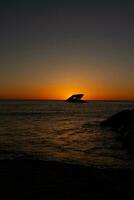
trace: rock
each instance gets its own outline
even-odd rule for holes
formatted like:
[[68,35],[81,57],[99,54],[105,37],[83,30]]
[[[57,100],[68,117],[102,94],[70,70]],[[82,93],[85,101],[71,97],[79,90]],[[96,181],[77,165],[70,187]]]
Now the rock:
[[123,144],[127,149],[130,153],[134,154],[134,109],[132,110],[124,110],[112,116],[106,120],[100,123],[102,127],[107,127],[112,129],[119,133],[121,136],[121,137]]
[[124,110],[112,116],[106,120],[101,123],[101,126],[113,128],[120,128],[125,125],[129,124],[129,121],[133,120],[132,119],[132,114],[134,118],[134,110],[130,111],[131,110]]
[[123,143],[125,147],[126,147],[129,152],[130,153],[134,154],[134,127],[131,128],[133,129],[126,131],[128,132],[124,135],[123,139]]

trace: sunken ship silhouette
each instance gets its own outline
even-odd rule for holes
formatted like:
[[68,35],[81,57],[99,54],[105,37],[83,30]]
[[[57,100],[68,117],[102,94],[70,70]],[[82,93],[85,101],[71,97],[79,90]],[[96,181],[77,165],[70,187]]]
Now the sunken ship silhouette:
[[85,95],[83,94],[75,94],[73,95],[66,100],[66,102],[80,103],[85,103],[87,101],[80,99]]

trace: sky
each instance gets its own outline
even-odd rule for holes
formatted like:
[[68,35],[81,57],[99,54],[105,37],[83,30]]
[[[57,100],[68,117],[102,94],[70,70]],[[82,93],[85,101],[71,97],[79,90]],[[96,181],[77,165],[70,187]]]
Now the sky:
[[133,1],[115,1],[85,0],[69,1],[47,0],[43,1],[39,0],[4,0],[0,2],[0,99],[65,99],[72,94],[81,93],[85,93],[85,99],[106,100],[134,100],[134,5]]

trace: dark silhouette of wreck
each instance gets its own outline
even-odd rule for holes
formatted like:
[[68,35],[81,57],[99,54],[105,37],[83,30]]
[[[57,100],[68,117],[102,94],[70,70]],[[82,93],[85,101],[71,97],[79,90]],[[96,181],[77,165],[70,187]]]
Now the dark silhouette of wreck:
[[85,94],[75,94],[73,95],[66,100],[66,102],[80,103],[82,103],[87,102],[81,99],[84,95]]

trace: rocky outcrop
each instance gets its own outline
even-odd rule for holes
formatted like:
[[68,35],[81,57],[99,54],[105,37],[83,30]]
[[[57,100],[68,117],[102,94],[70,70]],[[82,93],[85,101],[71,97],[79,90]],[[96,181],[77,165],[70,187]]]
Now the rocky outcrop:
[[134,109],[132,110],[124,110],[112,116],[106,120],[100,123],[102,127],[107,127],[112,129],[116,131],[120,134],[123,144],[130,153],[134,154]]

